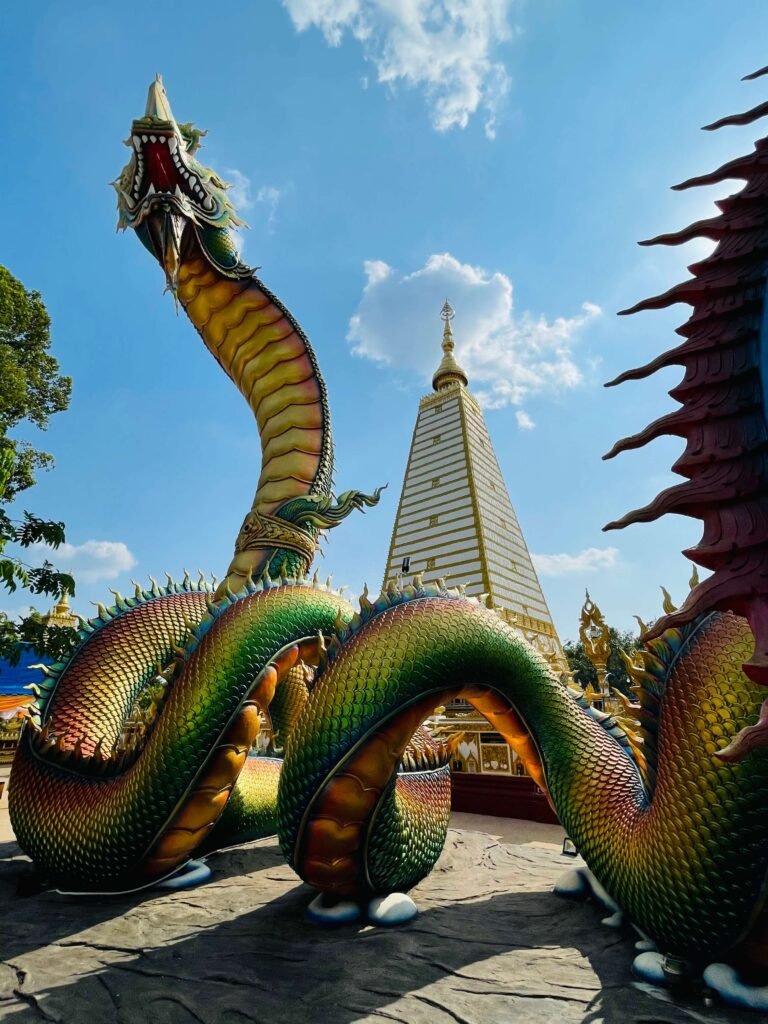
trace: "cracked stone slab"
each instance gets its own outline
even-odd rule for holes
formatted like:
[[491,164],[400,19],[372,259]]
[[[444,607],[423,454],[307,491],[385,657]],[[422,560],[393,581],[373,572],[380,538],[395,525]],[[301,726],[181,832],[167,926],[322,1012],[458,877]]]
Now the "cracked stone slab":
[[550,890],[566,863],[555,850],[506,845],[480,833],[451,830],[437,868],[412,893],[421,914],[399,930],[377,929],[363,923],[328,932],[306,925],[302,915],[313,894],[285,865],[275,840],[266,840],[210,857],[213,879],[201,888],[177,893],[145,892],[126,897],[83,899],[50,893],[16,897],[16,877],[28,865],[15,843],[0,843],[0,1021],[10,1024],[148,1024],[366,1024],[525,1024],[529,1022],[601,1024],[757,1024],[755,1015],[682,1002],[632,980],[633,936],[600,926],[601,908],[559,900]]

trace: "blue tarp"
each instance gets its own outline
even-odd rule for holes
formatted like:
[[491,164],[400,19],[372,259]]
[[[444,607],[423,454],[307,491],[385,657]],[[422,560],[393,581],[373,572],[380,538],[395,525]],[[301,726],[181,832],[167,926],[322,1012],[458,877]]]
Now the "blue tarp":
[[39,654],[31,644],[23,644],[24,649],[17,666],[12,666],[4,659],[0,657],[0,695],[9,696],[24,695],[29,697],[30,691],[26,690],[25,686],[31,683],[40,683],[43,677],[40,670],[27,668],[31,664],[50,664],[55,660],[48,656]]

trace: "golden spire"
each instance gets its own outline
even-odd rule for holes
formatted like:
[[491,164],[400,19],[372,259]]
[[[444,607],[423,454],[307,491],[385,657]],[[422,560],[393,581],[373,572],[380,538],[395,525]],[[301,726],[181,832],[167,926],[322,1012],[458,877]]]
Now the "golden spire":
[[70,608],[66,592],[63,592],[59,600],[54,607],[47,615],[43,616],[43,621],[46,626],[53,626],[75,628],[79,625],[79,620],[77,616],[73,614]]
[[433,377],[433,390],[438,391],[454,383],[458,383],[464,386],[468,386],[468,379],[466,373],[458,364],[453,354],[455,346],[451,325],[451,321],[455,315],[454,311],[446,299],[440,315],[444,323],[442,349],[444,354],[441,362]]

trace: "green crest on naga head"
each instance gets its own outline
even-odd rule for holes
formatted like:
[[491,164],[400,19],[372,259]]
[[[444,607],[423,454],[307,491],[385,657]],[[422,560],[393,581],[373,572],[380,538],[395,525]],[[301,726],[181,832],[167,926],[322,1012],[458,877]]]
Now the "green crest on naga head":
[[131,150],[131,157],[113,185],[117,192],[118,230],[134,228],[143,243],[158,260],[165,271],[169,289],[175,293],[179,266],[185,257],[198,249],[217,270],[230,277],[249,277],[252,270],[241,263],[229,229],[244,226],[227,195],[228,184],[195,158],[203,132],[188,124],[179,124],[174,117],[159,74],[150,86],[144,116],[133,121],[127,144]]

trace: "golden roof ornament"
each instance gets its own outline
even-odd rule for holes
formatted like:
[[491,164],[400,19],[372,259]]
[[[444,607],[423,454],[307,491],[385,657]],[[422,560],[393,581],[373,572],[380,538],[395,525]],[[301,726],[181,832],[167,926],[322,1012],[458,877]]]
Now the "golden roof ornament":
[[77,628],[79,625],[79,619],[71,610],[66,592],[63,592],[59,600],[48,614],[43,617],[43,621],[46,626],[50,626],[70,628]]
[[466,387],[468,383],[467,375],[457,362],[454,356],[455,343],[452,332],[451,321],[456,314],[446,298],[440,314],[441,318],[444,322],[442,349],[444,354],[441,362],[433,377],[433,390],[438,391],[454,383],[458,383]]
[[599,608],[591,599],[588,591],[586,591],[586,599],[581,611],[579,631],[579,636],[584,648],[586,656],[598,670],[605,668],[610,652],[609,629]]

